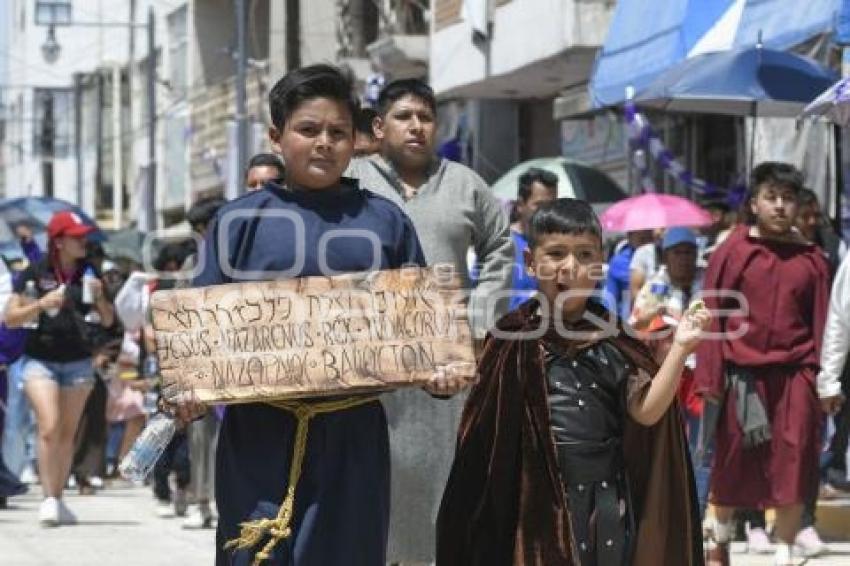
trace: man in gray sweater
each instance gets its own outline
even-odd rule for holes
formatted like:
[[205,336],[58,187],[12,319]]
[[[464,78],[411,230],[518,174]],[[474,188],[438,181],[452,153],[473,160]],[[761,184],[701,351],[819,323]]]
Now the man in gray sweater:
[[466,261],[468,250],[473,249],[480,265],[480,275],[470,298],[470,319],[476,338],[481,339],[500,316],[507,311],[508,296],[494,300],[494,296],[511,288],[512,246],[508,219],[498,200],[483,180],[472,170],[461,164],[436,157],[434,150],[436,127],[436,103],[431,87],[413,78],[393,82],[386,86],[379,99],[375,133],[381,144],[381,155],[353,160],[347,174],[360,180],[360,186],[397,203],[413,221],[429,265],[446,264],[453,266],[467,288],[471,286]]
[[[437,158],[434,151],[436,128],[436,100],[431,87],[419,80],[407,79],[389,83],[380,94],[374,131],[381,144],[381,155],[353,160],[348,175],[359,179],[362,187],[396,202],[413,221],[429,265],[446,264],[453,268],[468,289],[472,286],[465,261],[471,247],[479,260],[480,274],[469,301],[469,317],[475,337],[480,340],[507,309],[512,270],[513,250],[507,215],[484,181],[472,170],[461,164]],[[429,563],[435,560],[435,520],[440,499],[451,465],[464,395],[445,401],[434,401],[419,389],[398,391],[384,398],[391,433],[392,491],[388,560],[392,563]]]

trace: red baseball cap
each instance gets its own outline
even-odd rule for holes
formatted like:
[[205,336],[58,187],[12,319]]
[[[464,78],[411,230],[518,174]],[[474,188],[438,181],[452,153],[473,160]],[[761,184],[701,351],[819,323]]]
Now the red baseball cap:
[[47,226],[47,233],[49,238],[53,239],[64,236],[77,237],[86,236],[96,229],[92,226],[85,223],[79,215],[71,211],[61,211],[54,214]]

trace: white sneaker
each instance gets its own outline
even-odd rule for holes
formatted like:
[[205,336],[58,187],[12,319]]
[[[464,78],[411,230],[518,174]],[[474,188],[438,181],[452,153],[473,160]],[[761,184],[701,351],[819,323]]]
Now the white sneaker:
[[824,554],[828,549],[813,526],[809,526],[798,533],[795,539],[794,554],[808,558],[816,557]]
[[161,500],[157,500],[156,513],[158,517],[163,518],[170,518],[174,517],[174,510],[172,504],[168,501]]
[[198,505],[197,507],[193,508],[184,521],[182,525],[182,529],[209,529],[213,528],[214,517],[208,505]]
[[89,483],[93,488],[98,489],[102,489],[104,486],[104,482],[102,478],[98,476],[91,476],[89,479]]
[[174,490],[172,497],[174,508],[174,514],[179,517],[185,517],[187,513],[188,507],[187,494],[185,489],[178,489],[180,488]]
[[29,464],[27,464],[21,473],[20,478],[20,482],[31,485],[38,483],[38,478],[35,472],[33,467]]
[[76,515],[68,508],[64,501],[60,499],[58,502],[58,520],[61,525],[76,525],[78,522]]
[[57,527],[60,523],[60,514],[59,501],[54,497],[47,497],[42,502],[39,509],[39,521],[42,527]]
[[760,554],[769,554],[775,550],[768,535],[764,529],[758,527],[756,528],[748,528],[746,533],[747,539],[747,550],[749,553]]

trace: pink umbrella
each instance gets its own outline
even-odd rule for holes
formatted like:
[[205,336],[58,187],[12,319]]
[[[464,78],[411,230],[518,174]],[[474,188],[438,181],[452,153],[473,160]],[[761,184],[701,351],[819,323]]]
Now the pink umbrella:
[[621,200],[606,210],[600,218],[603,229],[614,232],[622,232],[678,226],[704,226],[713,223],[710,214],[706,211],[686,198],[670,195],[649,193]]

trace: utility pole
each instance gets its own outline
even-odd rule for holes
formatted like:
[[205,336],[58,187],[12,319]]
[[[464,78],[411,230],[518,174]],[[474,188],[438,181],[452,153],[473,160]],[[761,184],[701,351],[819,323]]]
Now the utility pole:
[[113,194],[112,198],[113,212],[113,230],[120,230],[122,222],[123,200],[123,162],[121,116],[122,106],[122,74],[120,65],[116,63],[112,69],[112,134]]
[[55,126],[54,100],[52,91],[45,89],[41,102],[43,105],[43,120],[41,126],[41,149],[42,155],[43,195],[49,197],[54,197],[54,169],[55,147],[54,142]]
[[[136,33],[137,29],[136,18],[136,0],[129,0],[128,28],[129,36],[128,53],[127,76],[128,108],[128,133],[130,134],[128,143],[132,146],[139,128],[139,119],[141,114],[136,104],[135,97],[136,75]],[[127,172],[126,183],[131,187],[132,179],[130,172],[137,171],[135,154],[132,150],[127,152],[127,159],[124,165]],[[122,207],[124,193],[122,188]],[[114,228],[119,229],[120,225]],[[123,207],[121,213],[123,214]]]
[[286,58],[286,73],[301,66],[301,43],[300,0],[286,0],[286,5],[285,16],[286,22],[285,26]]
[[156,59],[155,36],[155,21],[153,8],[149,6],[147,25],[148,47],[147,88],[148,112],[148,153],[147,184],[142,201],[146,226],[139,226],[144,231],[151,231],[157,229],[156,206],[156,183],[157,175],[156,152],[156,127],[157,123],[156,108]]
[[83,98],[82,94],[83,84],[83,73],[74,73],[73,77],[74,87],[74,149],[76,165],[75,177],[76,181],[76,203],[81,206],[83,205],[83,169],[82,146],[82,112]]
[[[835,166],[836,174],[835,201],[835,226],[837,233],[845,238],[850,237],[850,183],[844,167],[846,162],[844,154],[850,147],[850,136],[847,128],[837,127],[835,130],[836,150],[835,148],[836,162]],[[842,58],[841,67],[841,77],[845,79],[850,77],[850,0],[842,0],[839,12],[836,32],[833,40],[841,47]]]
[[129,9],[128,28],[129,34],[128,57],[129,61],[128,66],[128,82],[131,104],[132,105],[133,82],[134,76],[134,68],[136,59],[135,50],[135,43],[136,21],[135,17],[136,11],[136,0],[129,0]]
[[242,179],[242,173],[247,163],[247,138],[246,91],[246,21],[245,4],[244,0],[235,0],[234,4],[236,12],[237,31],[236,46],[236,78],[235,82],[236,98],[236,157],[235,164],[236,170],[233,176],[238,181],[233,185],[228,187],[233,194],[226,194],[227,198],[232,199],[244,193],[245,188]]
[[95,93],[96,98],[95,107],[95,125],[96,129],[95,156],[95,179],[94,186],[87,192],[84,187],[82,200],[78,203],[83,210],[88,210],[95,211],[99,203],[99,195],[97,190],[103,186],[104,181],[103,170],[104,156],[103,145],[105,96],[104,87],[104,75],[99,69],[94,75],[96,88]]

